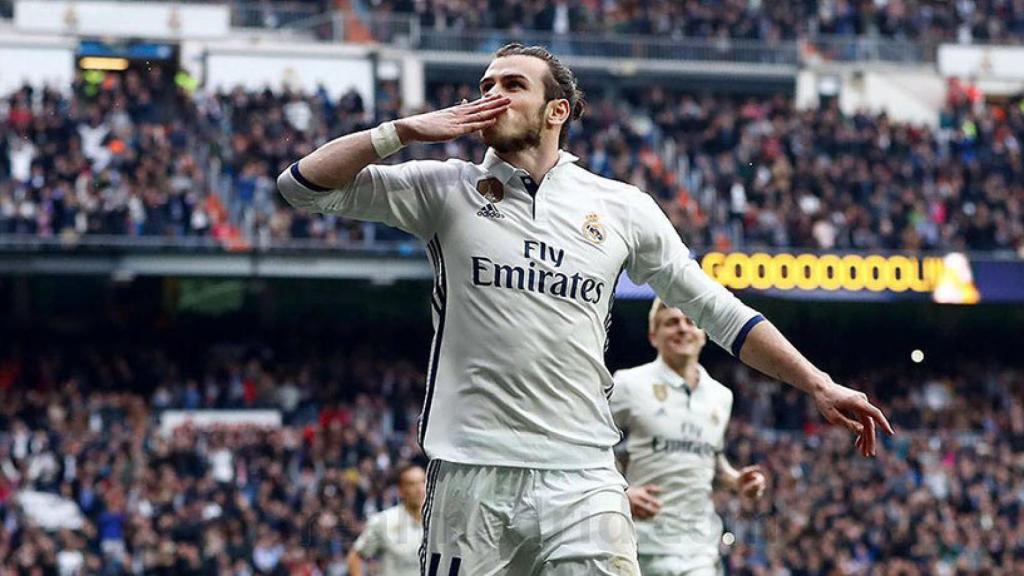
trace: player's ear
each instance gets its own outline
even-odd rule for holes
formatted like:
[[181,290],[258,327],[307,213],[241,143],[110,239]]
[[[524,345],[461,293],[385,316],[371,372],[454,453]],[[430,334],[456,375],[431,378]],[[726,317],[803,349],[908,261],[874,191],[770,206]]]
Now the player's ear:
[[548,102],[546,108],[546,119],[552,126],[560,126],[569,121],[572,112],[570,104],[566,98],[552,100]]
[[648,335],[649,342],[653,348],[657,349],[656,338],[656,334],[654,331],[650,331],[649,330]]

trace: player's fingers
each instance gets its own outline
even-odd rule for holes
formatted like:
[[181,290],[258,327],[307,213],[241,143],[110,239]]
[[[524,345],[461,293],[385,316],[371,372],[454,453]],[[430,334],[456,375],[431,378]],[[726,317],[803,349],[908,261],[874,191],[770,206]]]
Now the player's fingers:
[[492,117],[491,119],[463,124],[459,124],[457,127],[460,136],[461,135],[469,134],[490,126],[496,123],[497,119]]
[[657,499],[645,491],[642,490],[637,493],[638,499],[648,505],[652,505],[657,503]]
[[884,431],[891,435],[895,433],[893,428],[881,410],[869,402],[865,397],[863,404],[860,408],[862,412],[867,414],[873,421],[878,423]]
[[747,484],[743,486],[742,491],[743,494],[748,497],[753,497],[758,496],[763,493],[764,489],[764,484],[755,481]]
[[766,481],[765,476],[758,471],[749,471],[751,472],[741,477],[741,486],[747,487],[759,485],[763,485]]
[[875,422],[869,415],[863,414],[861,416],[861,420],[864,427],[863,438],[864,436],[865,451],[871,456],[876,456],[876,435]]
[[498,98],[495,96],[488,96],[476,100],[470,101],[464,98],[462,101],[456,104],[439,111],[442,112],[446,112],[455,116],[460,116],[464,114],[473,112],[479,109],[480,107],[492,102]]
[[649,519],[655,516],[656,512],[650,510],[639,505],[634,511],[634,515],[639,519]]
[[863,428],[861,424],[845,415],[837,409],[833,408],[826,414],[826,418],[832,425],[840,425],[857,434],[861,434]]
[[467,106],[473,106],[485,101],[493,100],[499,96],[495,94],[490,94],[492,95],[487,95],[471,100],[464,98],[456,106],[466,107]]
[[648,492],[652,494],[658,494],[662,491],[659,486],[651,484],[649,484],[644,486],[644,489]]
[[471,113],[495,107],[507,106],[512,101],[506,97],[491,95],[493,96],[487,96],[478,100],[460,105],[457,107],[461,113]]
[[741,472],[741,478],[745,481],[751,478],[762,474],[761,467],[757,465],[754,465],[743,468]]
[[635,502],[633,513],[639,518],[644,519],[650,518],[657,514],[658,508],[650,505],[643,501]]
[[508,106],[503,106],[496,108],[490,108],[469,114],[462,117],[457,120],[458,122],[463,123],[478,122],[494,118],[505,112]]

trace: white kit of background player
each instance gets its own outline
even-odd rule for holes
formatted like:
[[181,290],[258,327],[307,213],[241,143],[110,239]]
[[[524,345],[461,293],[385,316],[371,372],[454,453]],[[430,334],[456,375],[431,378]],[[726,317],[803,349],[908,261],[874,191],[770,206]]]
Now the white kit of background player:
[[[426,397],[420,424],[420,440],[429,459],[420,570],[428,575],[637,574],[636,547],[622,476],[615,470],[612,448],[619,438],[607,401],[613,382],[603,362],[607,320],[617,279],[624,269],[636,283],[649,283],[665,301],[686,311],[719,343],[756,367],[812,392],[827,418],[858,432],[863,453],[874,452],[874,423],[885,418],[859,393],[835,384],[803,358],[769,323],[703,274],[654,200],[636,188],[589,173],[563,150],[568,122],[583,111],[573,74],[544,50],[511,45],[500,50],[480,82],[484,99],[404,119],[331,141],[290,167],[277,180],[282,194],[294,207],[384,223],[413,233],[424,241],[436,274],[432,300],[435,336],[430,354]],[[373,164],[411,142],[443,141],[479,131],[490,148],[481,165],[462,161],[412,161],[393,166]]]
[[420,572],[419,566],[418,549],[422,539],[421,509],[425,498],[424,471],[419,465],[410,464],[397,469],[396,480],[400,503],[370,517],[364,529],[349,551],[347,562],[350,576],[364,576],[364,561],[373,558],[380,560],[380,576],[414,576]]
[[653,362],[615,372],[611,405],[616,424],[628,434],[625,443],[625,474],[630,486],[628,495],[636,523],[640,563],[643,576],[714,576],[719,573],[719,545],[723,527],[712,500],[713,481],[717,480],[747,497],[760,498],[765,488],[765,478],[757,466],[749,466],[740,471],[735,470],[724,455],[725,437],[733,405],[732,391],[713,378],[698,362],[707,337],[679,309],[667,307],[656,298],[649,315],[649,339],[659,354]]

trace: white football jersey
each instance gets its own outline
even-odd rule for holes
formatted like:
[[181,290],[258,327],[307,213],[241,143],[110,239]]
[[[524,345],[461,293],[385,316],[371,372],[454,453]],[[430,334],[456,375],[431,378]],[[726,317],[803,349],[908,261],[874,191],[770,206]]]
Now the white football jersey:
[[716,471],[717,455],[723,450],[725,432],[730,418],[733,399],[732,391],[715,380],[701,367],[698,385],[692,391],[684,380],[660,359],[631,369],[617,371],[614,376],[616,385],[611,400],[615,422],[628,434],[625,443],[629,458],[626,474],[630,486],[657,485],[662,491],[658,496],[663,506],[658,514],[647,520],[636,520],[639,553],[644,554],[669,554],[687,556],[710,553],[717,557],[722,525],[712,503],[712,486]]
[[420,566],[418,552],[423,536],[423,526],[405,509],[404,505],[400,504],[382,511],[370,517],[363,532],[354,544],[354,548],[362,557],[379,559],[381,563],[381,575],[386,576],[419,576]]
[[428,457],[469,464],[565,469],[613,466],[612,448],[620,439],[607,400],[614,382],[604,364],[606,331],[618,276],[625,270],[636,284],[649,283],[668,305],[681,308],[718,343],[736,354],[748,330],[762,318],[703,272],[653,199],[633,186],[600,177],[574,164],[576,157],[564,152],[539,185],[489,150],[481,165],[462,161],[412,161],[392,166],[374,164],[362,170],[350,185],[338,190],[324,190],[305,180],[294,163],[277,181],[282,194],[294,207],[387,223],[424,239],[436,276],[431,300],[435,333],[429,357],[427,388],[418,435]]

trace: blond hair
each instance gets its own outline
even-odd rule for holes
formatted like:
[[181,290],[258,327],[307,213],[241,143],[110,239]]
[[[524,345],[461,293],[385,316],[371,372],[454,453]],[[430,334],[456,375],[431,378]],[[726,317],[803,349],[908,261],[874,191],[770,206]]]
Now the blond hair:
[[653,302],[648,315],[649,329],[649,333],[654,333],[658,327],[657,320],[657,315],[661,310],[668,309],[668,306],[658,297],[656,297]]

